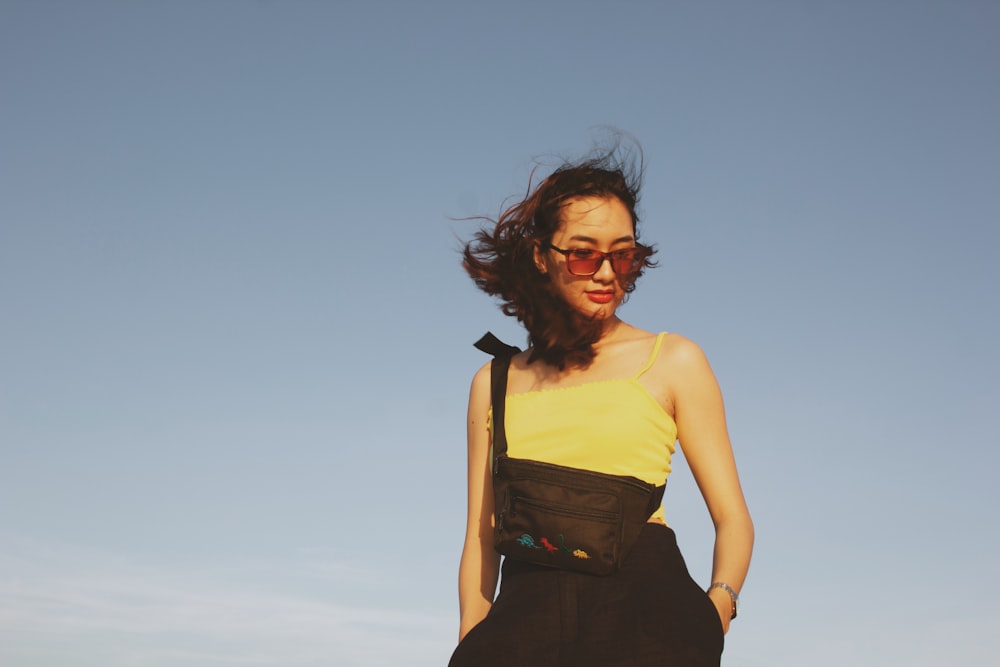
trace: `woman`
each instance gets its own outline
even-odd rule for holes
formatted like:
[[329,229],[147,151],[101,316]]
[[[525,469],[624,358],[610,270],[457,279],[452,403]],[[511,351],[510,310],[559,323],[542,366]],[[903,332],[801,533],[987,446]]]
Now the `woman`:
[[638,242],[636,207],[642,170],[612,153],[562,167],[541,182],[525,199],[505,210],[491,229],[480,231],[464,251],[465,267],[480,288],[502,300],[503,313],[517,317],[526,327],[531,348],[511,358],[504,416],[509,455],[618,475],[631,475],[658,486],[666,481],[675,442],[679,442],[714,522],[716,534],[711,586],[706,593],[690,578],[661,506],[649,519],[619,570],[608,576],[596,576],[504,559],[500,593],[494,601],[501,560],[494,548],[494,505],[490,464],[491,436],[490,364],[483,365],[472,381],[468,413],[468,520],[459,573],[460,634],[450,666],[617,665],[719,665],[723,642],[748,568],[754,531],[739,483],[717,382],[699,346],[677,334],[645,332],[622,321],[616,312],[650,261],[653,249]]

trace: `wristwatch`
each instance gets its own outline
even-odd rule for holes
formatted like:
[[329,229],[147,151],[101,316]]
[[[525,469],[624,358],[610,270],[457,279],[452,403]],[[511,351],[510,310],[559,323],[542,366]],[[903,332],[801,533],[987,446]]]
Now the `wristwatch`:
[[715,588],[721,588],[729,594],[732,602],[732,611],[731,620],[736,618],[738,614],[738,606],[739,596],[733,588],[724,582],[714,582],[709,586],[708,591],[709,591]]

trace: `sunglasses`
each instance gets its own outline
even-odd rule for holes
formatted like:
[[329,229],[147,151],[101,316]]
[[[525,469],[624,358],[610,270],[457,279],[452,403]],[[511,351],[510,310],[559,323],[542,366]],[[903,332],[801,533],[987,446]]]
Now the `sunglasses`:
[[582,248],[570,249],[563,249],[547,243],[548,248],[565,256],[569,273],[576,276],[591,276],[597,273],[605,260],[609,261],[614,272],[620,276],[630,276],[639,271],[645,259],[649,257],[652,253],[651,249],[641,246],[627,248],[604,253],[593,249]]

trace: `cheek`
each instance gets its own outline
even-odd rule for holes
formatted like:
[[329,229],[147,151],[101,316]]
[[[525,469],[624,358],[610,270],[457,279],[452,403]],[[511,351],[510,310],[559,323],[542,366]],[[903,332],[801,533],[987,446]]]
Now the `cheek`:
[[575,294],[580,290],[574,290],[573,284],[565,279],[567,278],[561,275],[558,270],[552,271],[550,266],[550,271],[545,277],[550,292],[555,296],[566,302],[572,301]]

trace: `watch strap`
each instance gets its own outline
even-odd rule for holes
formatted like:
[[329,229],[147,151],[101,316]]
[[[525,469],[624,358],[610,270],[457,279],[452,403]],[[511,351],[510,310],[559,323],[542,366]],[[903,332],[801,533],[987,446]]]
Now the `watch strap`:
[[723,582],[713,582],[708,589],[709,591],[715,588],[720,588],[726,591],[730,596],[732,604],[732,611],[731,620],[736,618],[738,614],[738,608],[739,594],[729,585]]

